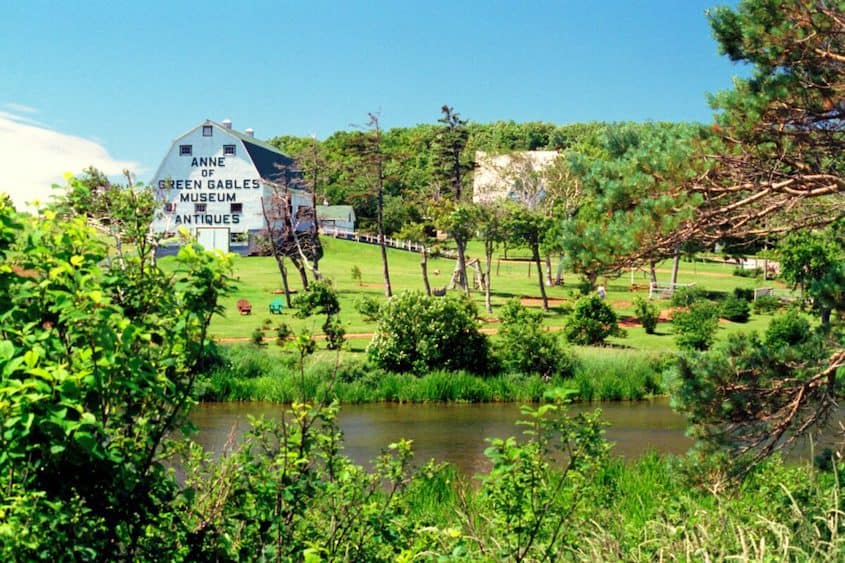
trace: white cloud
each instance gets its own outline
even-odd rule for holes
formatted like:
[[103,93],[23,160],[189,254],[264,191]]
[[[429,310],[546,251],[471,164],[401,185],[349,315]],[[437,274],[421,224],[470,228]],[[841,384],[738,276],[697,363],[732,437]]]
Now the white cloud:
[[37,109],[27,105],[13,102],[9,102],[5,104],[4,103],[4,107],[11,112],[20,113],[37,113]]
[[[64,185],[63,175],[67,172],[77,174],[89,166],[94,166],[109,176],[118,176],[125,169],[135,172],[138,164],[128,161],[119,161],[112,158],[104,147],[93,141],[49,129],[28,118],[0,110],[0,192],[8,193],[19,210],[25,210],[26,204],[36,201],[45,202],[56,192],[50,187],[54,184]],[[18,104],[4,104],[9,110],[13,106],[28,113],[34,113],[34,109]]]

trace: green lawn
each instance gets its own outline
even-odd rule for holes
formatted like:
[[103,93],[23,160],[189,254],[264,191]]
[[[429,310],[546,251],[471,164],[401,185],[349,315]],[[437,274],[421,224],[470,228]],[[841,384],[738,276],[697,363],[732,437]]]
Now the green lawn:
[[[297,331],[304,329],[319,333],[322,319],[298,319],[287,310],[281,315],[271,315],[267,308],[282,286],[274,259],[270,257],[235,257],[235,275],[239,281],[236,291],[224,301],[225,315],[212,321],[211,334],[216,338],[248,338],[257,327],[271,327],[283,321]],[[365,321],[355,310],[353,303],[357,296],[364,294],[380,299],[384,297],[379,250],[377,246],[323,238],[325,253],[320,263],[321,272],[332,280],[338,290],[341,303],[341,318],[348,334],[371,333],[375,324]],[[471,293],[478,306],[484,327],[496,329],[496,309],[513,296],[535,300],[540,299],[535,267],[524,261],[499,261],[498,256],[494,258],[492,278],[494,312],[491,318],[484,311],[484,295],[480,290]],[[679,283],[692,283],[711,292],[732,292],[735,287],[750,288],[768,286],[784,287],[778,282],[733,276],[734,265],[699,260],[694,262],[681,261]],[[394,292],[423,289],[419,254],[389,249],[390,274]],[[647,335],[640,326],[628,326],[626,338],[610,338],[611,344],[644,351],[664,351],[675,349],[670,322],[660,322],[655,335]],[[567,272],[564,286],[546,288],[552,307],[544,322],[553,329],[560,328],[570,307],[580,294],[578,277]],[[648,291],[631,292],[631,274],[627,273],[619,278],[607,280],[607,300],[621,318],[633,316],[632,301],[636,293],[645,297]],[[454,260],[435,258],[429,261],[430,282],[434,288],[447,285],[454,267]],[[719,337],[741,330],[764,330],[771,317],[753,315],[748,323],[740,324],[721,321]],[[251,315],[239,315],[234,304],[240,299],[248,299],[254,307]],[[671,260],[658,264],[658,280],[667,282],[670,278]],[[468,256],[483,258],[482,246],[477,241],[468,246]],[[646,271],[635,271],[633,277],[634,283],[647,287],[648,279]],[[362,351],[366,345],[367,339],[350,339],[349,351]],[[290,266],[289,281],[293,289],[301,290],[298,274]],[[352,266],[357,266],[363,274],[360,284],[352,277]],[[656,300],[660,309],[669,308],[668,300]],[[509,252],[509,257],[526,254],[517,250]],[[528,305],[539,307],[539,301],[531,301]],[[272,329],[267,329],[266,336],[272,336]],[[170,259],[163,259],[165,267]]]

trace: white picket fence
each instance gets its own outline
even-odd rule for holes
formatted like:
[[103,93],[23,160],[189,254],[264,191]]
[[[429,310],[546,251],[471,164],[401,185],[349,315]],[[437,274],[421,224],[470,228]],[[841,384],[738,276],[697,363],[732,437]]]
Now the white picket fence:
[[[350,232],[335,230],[322,230],[321,234],[325,236],[362,243],[378,245],[379,241],[378,235],[356,231]],[[384,239],[385,245],[391,248],[419,253],[425,248],[430,252],[431,248],[419,243],[385,236]],[[455,252],[441,250],[438,255],[449,258],[456,258]]]

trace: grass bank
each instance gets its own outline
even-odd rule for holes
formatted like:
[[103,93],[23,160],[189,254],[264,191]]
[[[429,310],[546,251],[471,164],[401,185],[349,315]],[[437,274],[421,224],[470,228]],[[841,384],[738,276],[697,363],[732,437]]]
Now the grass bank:
[[387,372],[371,365],[360,355],[337,356],[328,352],[320,352],[301,368],[293,355],[271,347],[260,348],[252,345],[233,345],[220,348],[220,361],[201,378],[199,390],[201,399],[209,401],[268,401],[288,403],[298,400],[329,400],[336,398],[342,403],[390,402],[405,403],[440,402],[539,402],[549,395],[567,391],[575,400],[594,401],[638,400],[662,394],[662,371],[670,360],[656,355],[629,350],[582,348],[574,349],[577,361],[572,377],[556,377],[545,379],[539,376],[513,373],[482,377],[461,371],[434,371],[422,376]]

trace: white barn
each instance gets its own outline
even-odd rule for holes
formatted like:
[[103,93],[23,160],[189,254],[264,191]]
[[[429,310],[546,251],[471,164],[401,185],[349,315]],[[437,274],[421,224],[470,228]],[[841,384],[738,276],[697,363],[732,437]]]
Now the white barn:
[[473,178],[473,203],[489,203],[505,200],[510,200],[532,208],[541,202],[545,194],[545,172],[553,164],[560,154],[556,151],[516,151],[505,154],[489,154],[483,151],[476,151],[475,158],[477,166]]
[[[207,248],[214,248],[246,254],[251,251],[255,236],[266,229],[261,200],[268,204],[273,196],[273,183],[280,183],[298,174],[293,167],[294,160],[276,148],[255,138],[253,129],[246,129],[243,133],[233,130],[231,121],[225,119],[222,123],[206,120],[175,139],[150,183],[163,207],[152,224],[153,232],[169,235],[184,226]],[[310,195],[304,189],[291,189],[291,216],[298,217],[300,208],[311,208]],[[300,224],[299,229],[311,228]]]

